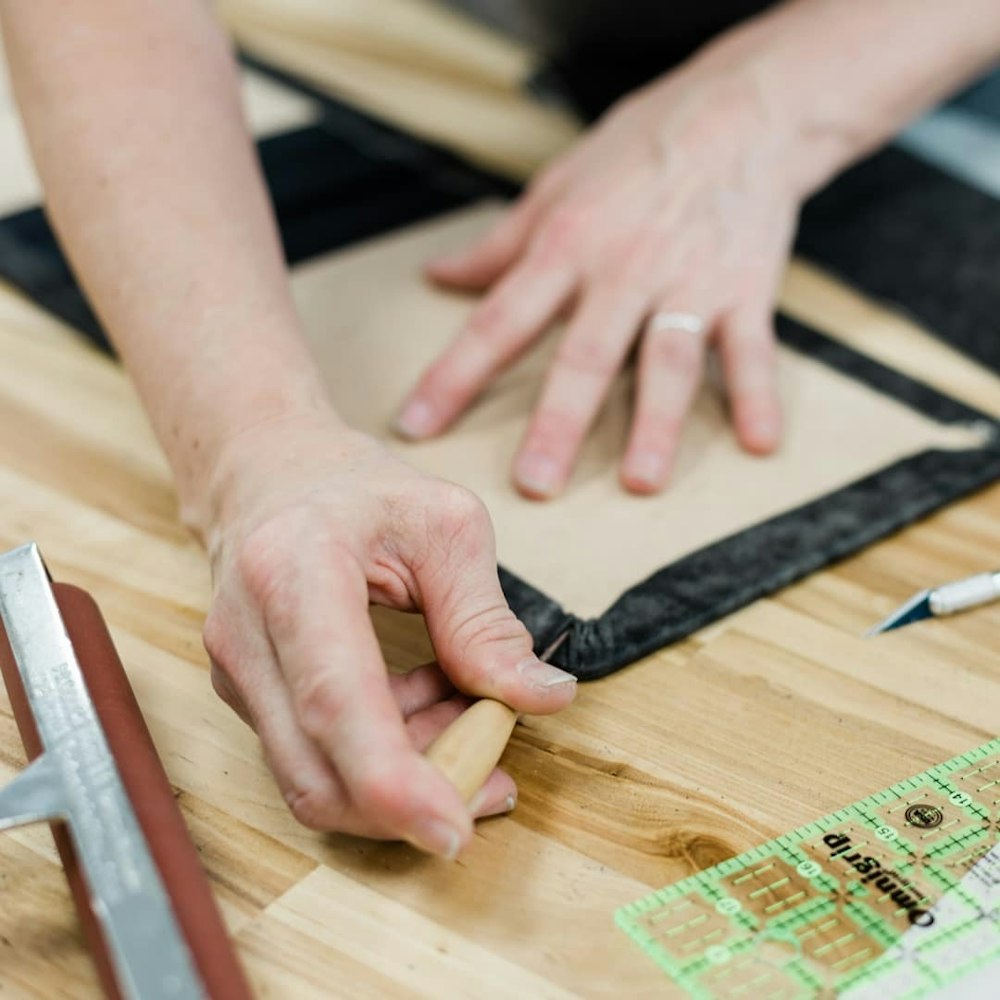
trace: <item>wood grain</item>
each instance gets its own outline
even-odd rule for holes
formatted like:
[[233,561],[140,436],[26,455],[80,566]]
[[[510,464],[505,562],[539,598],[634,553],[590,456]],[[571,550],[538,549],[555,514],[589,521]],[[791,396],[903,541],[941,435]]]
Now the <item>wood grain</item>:
[[[527,719],[515,732],[504,761],[520,785],[520,802],[512,815],[482,823],[470,850],[454,865],[423,858],[407,847],[312,833],[294,823],[267,772],[254,735],[213,696],[199,633],[211,590],[204,558],[179,525],[166,467],[122,371],[7,289],[0,293],[0,548],[37,539],[56,576],[88,588],[103,609],[239,950],[261,997],[338,996],[671,996],[677,993],[611,923],[616,906],[983,741],[997,731],[1000,607],[927,623],[870,642],[858,638],[865,628],[916,588],[991,567],[1000,552],[1000,486],[979,494],[604,681],[584,686],[574,706],[555,718]],[[16,997],[89,997],[96,989],[48,832],[41,826],[0,836],[0,993]],[[827,329],[982,406],[1000,407],[996,380],[828,279],[792,272],[796,308],[820,312]],[[401,670],[428,658],[428,641],[419,620],[381,611],[374,615],[390,667]],[[0,695],[0,780],[24,765],[9,707]]]

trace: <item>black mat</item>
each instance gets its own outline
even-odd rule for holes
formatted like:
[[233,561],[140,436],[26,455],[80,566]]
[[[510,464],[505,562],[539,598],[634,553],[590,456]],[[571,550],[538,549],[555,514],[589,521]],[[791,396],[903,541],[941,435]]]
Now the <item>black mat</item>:
[[[600,677],[898,529],[949,502],[1000,478],[1000,425],[968,407],[783,316],[777,325],[783,342],[944,423],[990,423],[995,435],[987,447],[965,451],[927,451],[899,462],[831,494],[695,552],[638,582],[597,619],[582,619],[510,572],[500,570],[509,601],[531,630],[540,649],[567,633],[553,661],[585,679]],[[997,287],[984,279],[988,267],[1000,274],[1000,253],[984,228],[988,221],[1000,241],[1000,205],[984,196],[970,198],[968,188],[903,154],[886,153],[858,168],[809,206],[803,224],[801,248],[870,293],[890,297],[968,351],[995,360],[994,345],[978,331],[984,317],[1000,316]],[[290,264],[488,197],[514,193],[510,184],[335,101],[322,97],[325,113],[322,123],[265,140],[259,147]],[[40,209],[0,219],[0,274],[107,349],[100,327],[77,288]],[[918,264],[896,251],[906,242],[918,241],[923,255]],[[954,221],[975,223],[977,237],[955,231]],[[933,206],[921,213],[921,192]],[[958,290],[965,296],[960,308],[954,308]]]

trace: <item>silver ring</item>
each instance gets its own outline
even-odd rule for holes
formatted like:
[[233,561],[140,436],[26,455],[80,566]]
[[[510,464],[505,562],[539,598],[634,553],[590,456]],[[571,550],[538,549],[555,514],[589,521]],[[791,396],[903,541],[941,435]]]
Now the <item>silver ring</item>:
[[696,314],[683,312],[658,311],[652,314],[648,321],[647,328],[649,332],[659,332],[675,330],[698,336],[705,332],[706,322]]

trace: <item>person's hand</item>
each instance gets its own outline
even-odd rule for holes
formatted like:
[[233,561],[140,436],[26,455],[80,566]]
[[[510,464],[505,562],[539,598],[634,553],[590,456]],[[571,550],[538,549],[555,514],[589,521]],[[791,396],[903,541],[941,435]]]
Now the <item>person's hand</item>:
[[[512,778],[497,769],[469,808],[441,773],[418,753],[469,704],[462,694],[494,697],[520,711],[542,714],[562,709],[574,696],[575,678],[535,658],[529,633],[508,608],[499,585],[491,523],[483,505],[466,489],[419,474],[368,439],[323,416],[272,421],[248,430],[226,446],[212,486],[213,508],[206,537],[212,563],[215,593],[204,636],[216,690],[260,735],[269,764],[294,815],[307,826],[383,838],[403,838],[429,852],[452,858],[471,836],[472,818],[512,809],[516,792]],[[404,676],[388,676],[368,612],[369,602],[423,612],[438,661]]]
[[571,317],[514,464],[514,481],[525,495],[551,497],[565,487],[580,447],[616,375],[640,334],[634,419],[620,470],[621,483],[635,492],[656,492],[667,483],[685,416],[700,382],[708,346],[718,345],[736,433],[744,448],[761,454],[775,449],[781,435],[772,308],[796,221],[798,198],[787,167],[784,138],[744,79],[714,71],[671,75],[613,109],[578,145],[543,171],[491,232],[465,252],[433,262],[427,270],[434,281],[460,289],[490,289],[461,333],[426,372],[399,415],[398,430],[416,439],[444,432],[492,380],[564,312]]

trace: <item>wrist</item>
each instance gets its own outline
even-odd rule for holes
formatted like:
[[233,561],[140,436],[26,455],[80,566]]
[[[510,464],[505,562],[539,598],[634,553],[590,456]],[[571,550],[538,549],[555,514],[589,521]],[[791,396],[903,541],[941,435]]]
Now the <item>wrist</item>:
[[1000,44],[1000,29],[995,0],[966,0],[950,5],[914,5],[908,0],[793,0],[777,5],[712,42],[692,60],[701,74],[738,66],[766,110],[767,128],[786,136],[787,176],[799,199],[805,199],[854,162],[877,148],[908,122],[996,60]]
[[323,395],[308,394],[294,399],[261,399],[238,418],[226,420],[209,447],[195,447],[186,460],[175,464],[181,519],[206,548],[211,548],[211,539],[224,531],[229,524],[240,519],[249,502],[271,490],[282,475],[282,464],[299,460],[298,449],[293,442],[304,435],[323,435],[328,439],[347,438],[352,434]]
[[715,89],[731,110],[731,120],[741,122],[734,137],[749,158],[766,163],[772,175],[797,203],[806,199],[867,150],[882,131],[870,118],[861,129],[857,112],[843,97],[840,88],[823,86],[809,66],[810,49],[789,38],[766,14],[710,43],[681,70],[693,84]]

